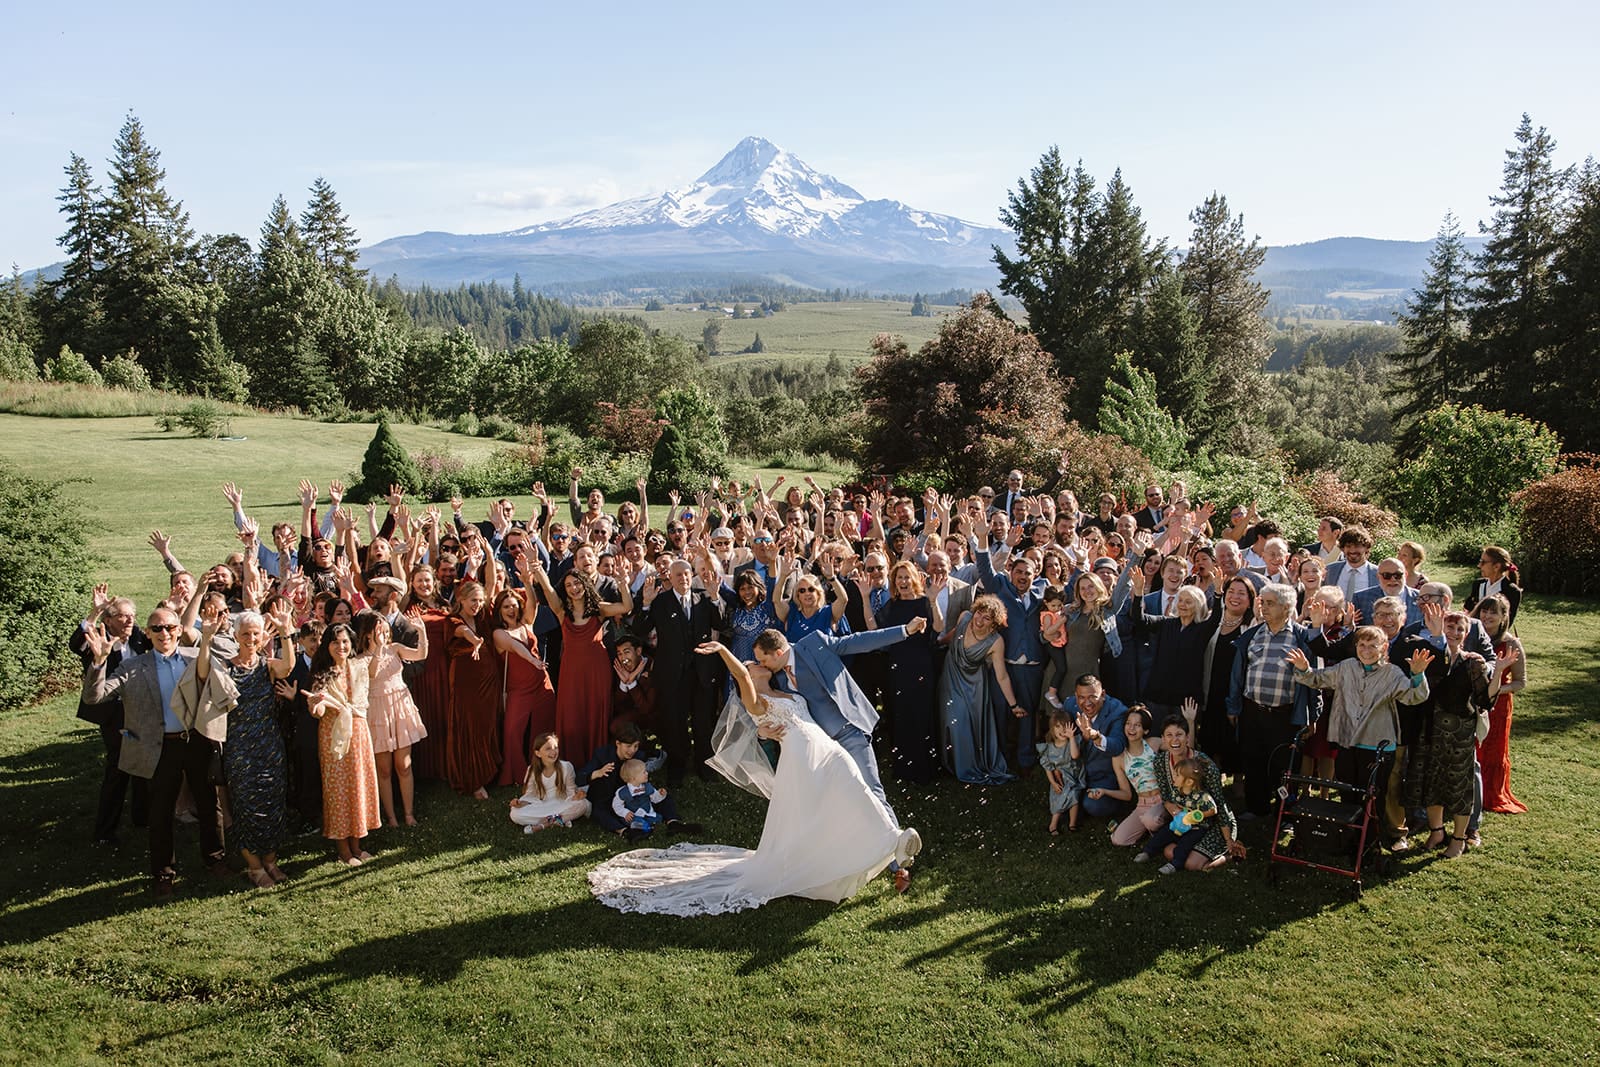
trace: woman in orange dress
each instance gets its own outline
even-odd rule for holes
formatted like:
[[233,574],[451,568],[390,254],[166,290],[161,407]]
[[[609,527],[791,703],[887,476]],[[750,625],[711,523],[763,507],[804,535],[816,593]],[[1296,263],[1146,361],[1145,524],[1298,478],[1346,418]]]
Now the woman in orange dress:
[[426,743],[419,744],[413,754],[415,777],[438,779],[445,778],[445,752],[448,740],[449,682],[449,663],[446,652],[449,629],[449,611],[438,601],[438,581],[433,568],[419,564],[409,574],[409,590],[401,609],[413,623],[425,630],[428,653],[421,671],[406,678],[427,735]]
[[1501,673],[1501,688],[1489,715],[1489,731],[1477,747],[1477,755],[1482,777],[1482,808],[1487,811],[1505,814],[1526,813],[1529,809],[1511,791],[1509,747],[1514,695],[1526,685],[1525,658],[1519,639],[1507,632],[1511,611],[1508,599],[1499,593],[1481,600],[1474,611],[1493,642],[1497,659],[1503,665],[1512,649],[1516,652],[1509,667],[1496,667]]
[[457,584],[447,646],[450,668],[448,739],[445,748],[446,779],[459,794],[471,794],[475,799],[488,800],[486,786],[494,780],[500,764],[500,725],[503,673],[500,657],[489,637],[494,622],[490,601],[496,581],[494,564],[487,567],[490,589],[472,580]]
[[507,589],[495,599],[492,638],[503,664],[505,697],[502,739],[502,764],[495,785],[522,785],[532,758],[531,738],[554,731],[556,697],[531,624],[536,611],[531,597],[518,590]]
[[361,839],[382,824],[373,749],[366,720],[370,680],[378,662],[375,657],[354,655],[354,633],[349,625],[340,624],[328,627],[311,666],[311,688],[306,697],[312,715],[319,719],[318,747],[323,789],[323,835],[335,841],[340,861],[351,867],[373,858],[361,847]]
[[544,568],[535,561],[528,562],[526,574],[541,590],[548,604],[558,605],[562,631],[562,652],[556,696],[556,730],[563,750],[576,753],[593,752],[608,742],[612,672],[610,656],[605,644],[605,619],[623,617],[634,609],[628,581],[618,581],[622,603],[603,602],[591,578],[579,572],[570,570],[562,579],[564,597],[557,595]]

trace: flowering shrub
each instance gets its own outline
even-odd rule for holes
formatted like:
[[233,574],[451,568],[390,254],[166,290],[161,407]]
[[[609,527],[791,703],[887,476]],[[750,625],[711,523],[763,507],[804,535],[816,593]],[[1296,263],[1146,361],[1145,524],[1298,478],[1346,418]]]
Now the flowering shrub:
[[649,452],[655,445],[666,423],[666,419],[658,418],[652,408],[640,405],[621,406],[608,400],[596,403],[596,414],[592,431],[595,436],[608,442],[619,452]]
[[1548,593],[1592,595],[1600,592],[1600,455],[1574,454],[1564,457],[1565,468],[1521,489],[1511,500],[1519,511],[1520,584],[1529,590]]
[[1319,518],[1326,516],[1337,517],[1347,525],[1355,524],[1364,527],[1376,542],[1387,543],[1394,538],[1398,523],[1397,518],[1393,512],[1359,499],[1355,490],[1332,471],[1319,471],[1295,482],[1294,487],[1305,500],[1314,514]]

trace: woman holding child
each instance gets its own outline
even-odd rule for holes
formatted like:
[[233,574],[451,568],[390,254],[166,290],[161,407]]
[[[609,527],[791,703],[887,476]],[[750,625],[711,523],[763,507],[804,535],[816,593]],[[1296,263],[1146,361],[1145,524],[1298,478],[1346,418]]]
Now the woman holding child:
[[[1184,865],[1186,870],[1208,870],[1221,866],[1230,856],[1244,858],[1246,847],[1236,839],[1237,822],[1223,792],[1221,774],[1213,761],[1192,748],[1187,721],[1180,715],[1173,715],[1164,720],[1162,731],[1163,754],[1155,760],[1155,777],[1166,815],[1170,816],[1192,808],[1198,792],[1208,794],[1217,812],[1192,831],[1203,834],[1189,852]],[[1197,761],[1201,771],[1187,789],[1182,786],[1178,766],[1191,758]],[[1172,846],[1168,846],[1165,855],[1171,859]]]

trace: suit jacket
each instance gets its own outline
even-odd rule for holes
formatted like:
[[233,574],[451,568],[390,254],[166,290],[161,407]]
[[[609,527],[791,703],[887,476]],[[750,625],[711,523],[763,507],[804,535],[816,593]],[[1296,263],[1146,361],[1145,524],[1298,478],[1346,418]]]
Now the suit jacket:
[[[1375,602],[1384,596],[1381,586],[1373,586],[1356,593],[1352,603],[1360,613],[1360,623],[1371,624]],[[1405,616],[1402,628],[1423,622],[1419,592],[1415,589],[1405,586],[1398,595],[1405,606]]]
[[[119,731],[124,726],[124,715],[121,700],[113,700],[98,704],[87,703],[80,699],[76,718]],[[92,658],[87,650],[86,631],[80,623],[69,640],[69,649],[80,657],[85,669],[92,665]],[[151,645],[143,630],[135,626],[129,636],[127,647],[134,656],[149,651]],[[108,672],[116,670],[124,658],[121,648],[110,651],[107,659],[106,668]]]
[[[1514,624],[1522,596],[1522,589],[1507,578],[1503,578],[1498,593],[1506,598],[1509,608],[1508,626]],[[1472,589],[1463,606],[1464,611],[1472,612],[1484,598],[1488,580],[1480,577],[1474,581]]]
[[1165,507],[1152,509],[1147,506],[1135,513],[1137,529],[1153,530],[1164,517]]
[[710,686],[717,681],[720,661],[717,657],[700,655],[694,651],[697,645],[714,639],[720,620],[719,606],[702,592],[691,592],[691,613],[686,617],[677,593],[669,588],[657,593],[648,610],[640,612],[638,636],[642,639],[652,630],[657,634],[652,672],[658,690],[666,690],[692,682]]
[[[1330,564],[1325,572],[1322,584],[1326,586],[1341,586],[1341,581],[1348,566],[1347,561],[1341,558]],[[1368,588],[1377,587],[1377,567],[1376,562],[1370,559],[1363,565],[1366,575],[1364,583],[1357,592]]]
[[972,584],[951,576],[947,586],[947,605],[944,620],[944,633],[951,633],[959,621],[961,614],[969,610],[977,594],[977,588]]
[[[108,672],[105,664],[90,664],[84,672],[81,698],[85,703],[98,704],[117,699],[121,699],[124,715],[124,727],[119,766],[124,773],[147,779],[153,776],[160,757],[165,731],[165,718],[154,652],[147,652],[123,661],[114,672]],[[176,653],[192,663],[198,652],[196,647],[179,646]],[[217,725],[203,722],[199,727],[202,733],[217,740]],[[225,717],[221,729],[225,732]]]
[[[812,720],[829,735],[838,738],[851,726],[869,736],[879,720],[878,712],[848,672],[841,656],[883,649],[906,638],[906,627],[900,626],[839,637],[823,632],[812,632],[791,645],[794,669],[799,693],[807,702]],[[788,684],[781,671],[774,679],[781,687]]]

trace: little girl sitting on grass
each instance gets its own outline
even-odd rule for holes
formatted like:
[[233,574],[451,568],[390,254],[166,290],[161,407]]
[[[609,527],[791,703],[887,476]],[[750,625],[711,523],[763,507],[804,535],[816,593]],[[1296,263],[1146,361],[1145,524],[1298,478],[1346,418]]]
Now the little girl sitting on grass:
[[529,834],[553,826],[569,826],[574,820],[590,814],[590,803],[585,797],[586,790],[577,787],[576,774],[571,763],[560,758],[559,742],[556,734],[547,732],[536,736],[533,746],[534,762],[526,773],[524,795],[510,802],[510,818]]

